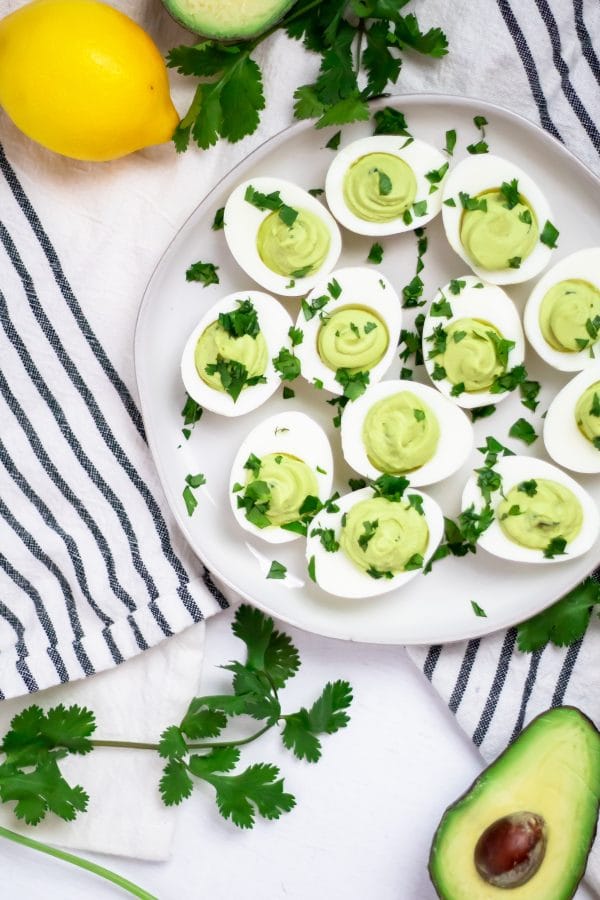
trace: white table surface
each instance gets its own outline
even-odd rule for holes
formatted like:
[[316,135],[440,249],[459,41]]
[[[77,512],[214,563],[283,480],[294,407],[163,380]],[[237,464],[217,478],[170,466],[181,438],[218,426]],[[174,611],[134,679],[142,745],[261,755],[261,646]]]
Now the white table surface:
[[[253,831],[242,832],[220,818],[208,787],[198,789],[181,808],[170,862],[150,863],[97,855],[97,861],[123,874],[162,900],[239,900],[366,900],[432,900],[435,896],[426,872],[429,843],[443,809],[464,791],[482,767],[481,759],[423,676],[409,660],[402,648],[344,643],[323,639],[284,626],[300,649],[303,666],[281,696],[285,710],[310,703],[326,682],[342,676],[352,681],[355,696],[350,726],[325,740],[323,758],[316,766],[299,762],[282,747],[277,734],[270,733],[245,749],[242,761],[271,761],[281,766],[289,790],[297,796],[298,806],[277,822],[259,821]],[[129,896],[93,876],[7,842],[0,844],[3,900],[26,897],[45,900],[109,900]],[[230,633],[230,611],[208,622],[203,690],[209,692],[223,685],[223,674],[214,667],[236,657],[242,645]],[[594,895],[581,887],[576,898],[584,900]],[[123,811],[135,829],[135,809]]]

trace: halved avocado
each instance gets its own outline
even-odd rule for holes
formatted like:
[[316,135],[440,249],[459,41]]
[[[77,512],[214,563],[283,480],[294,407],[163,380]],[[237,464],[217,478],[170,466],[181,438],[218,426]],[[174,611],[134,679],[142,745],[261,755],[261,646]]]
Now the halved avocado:
[[590,719],[574,707],[556,707],[535,718],[507,750],[484,771],[465,794],[445,812],[433,840],[429,864],[430,878],[442,900],[571,900],[583,875],[596,830],[600,797],[600,734]]
[[231,41],[249,39],[262,33],[281,19],[293,4],[294,0],[162,0],[171,15],[186,28],[200,36],[222,41]]

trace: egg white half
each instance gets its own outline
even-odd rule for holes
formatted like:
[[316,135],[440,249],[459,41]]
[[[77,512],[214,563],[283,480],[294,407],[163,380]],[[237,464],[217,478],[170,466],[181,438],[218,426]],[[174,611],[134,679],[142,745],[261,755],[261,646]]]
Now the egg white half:
[[[339,151],[330,166],[326,177],[325,190],[329,208],[340,224],[359,235],[382,236],[407,232],[426,225],[438,214],[441,208],[443,187],[447,174],[435,185],[438,189],[431,194],[432,183],[426,179],[426,173],[440,168],[448,161],[443,153],[424,141],[416,139],[404,146],[408,138],[400,136],[379,135],[356,140]],[[398,157],[413,169],[417,186],[415,202],[427,201],[427,212],[422,216],[413,215],[411,224],[406,224],[401,217],[385,222],[369,222],[355,215],[348,207],[344,198],[344,178],[349,167],[358,159],[370,153],[387,153]]]
[[[382,378],[395,359],[402,321],[402,312],[400,300],[390,281],[378,271],[362,267],[350,267],[333,271],[328,278],[318,283],[306,300],[309,305],[318,297],[327,295],[331,298],[321,310],[321,314],[330,316],[338,309],[349,306],[358,306],[373,310],[387,326],[389,338],[388,348],[378,364],[369,370],[369,383],[374,384]],[[319,312],[307,321],[302,310],[295,325],[304,332],[303,342],[294,350],[301,361],[303,377],[311,383],[322,382],[324,389],[338,395],[343,394],[343,388],[335,378],[335,372],[322,362],[317,346],[318,333],[322,323]],[[336,300],[329,294],[328,286],[335,279],[342,291]]]
[[467,416],[435,389],[417,382],[400,380],[387,380],[368,388],[366,392],[354,402],[347,404],[342,415],[341,426],[342,451],[347,462],[355,471],[368,478],[377,479],[382,473],[371,462],[367,455],[362,435],[365,418],[373,405],[383,399],[404,391],[410,391],[432,410],[438,422],[440,434],[436,451],[432,458],[420,467],[406,474],[413,486],[421,486],[439,482],[456,472],[466,461],[473,447],[473,427]]
[[[181,357],[181,375],[186,390],[190,396],[206,409],[224,416],[235,417],[245,414],[255,409],[271,397],[281,382],[272,361],[282,347],[290,347],[288,331],[292,324],[290,317],[277,300],[270,295],[257,291],[242,291],[237,293],[228,295],[211,307],[204,315],[187,340]],[[216,390],[203,381],[196,368],[194,357],[196,345],[200,337],[209,326],[218,319],[219,314],[236,310],[238,301],[251,300],[257,313],[260,328],[266,342],[268,351],[268,363],[264,376],[267,382],[244,388],[235,402],[228,393]]]
[[[465,392],[455,397],[450,394],[454,384],[447,378],[434,382],[432,375],[438,357],[428,358],[433,345],[428,339],[433,333],[435,328],[440,324],[446,327],[456,320],[467,318],[484,320],[495,326],[505,339],[513,341],[516,345],[508,354],[507,371],[523,363],[525,355],[525,342],[519,314],[512,300],[499,286],[487,283],[470,274],[456,279],[467,283],[457,296],[451,293],[449,283],[440,289],[434,298],[427,312],[423,330],[423,354],[425,367],[433,385],[452,402],[461,407],[470,409],[489,404],[497,404],[509,396],[510,392],[494,393],[487,391],[469,393]],[[444,299],[450,303],[452,314],[450,318],[431,316],[432,304]],[[483,284],[482,288],[476,288],[475,284]]]
[[[568,544],[564,555],[558,555],[551,559],[544,557],[542,550],[525,547],[513,542],[504,534],[496,516],[490,526],[479,539],[477,546],[498,557],[515,562],[538,564],[554,564],[569,561],[588,552],[596,544],[600,530],[600,515],[595,501],[574,479],[552,464],[534,457],[516,455],[500,458],[494,468],[502,477],[505,495],[516,485],[531,479],[543,479],[557,482],[571,490],[581,504],[583,511],[583,524],[580,532],[574,540]],[[462,496],[462,510],[466,509],[473,503],[476,510],[481,510],[485,504],[479,488],[476,483],[477,477],[474,473],[467,483]],[[492,505],[495,513],[503,498],[499,491],[492,494]]]
[[538,281],[528,299],[524,313],[524,327],[528,340],[538,355],[551,366],[561,371],[579,371],[589,366],[593,367],[600,355],[600,342],[592,346],[593,353],[587,348],[579,352],[562,352],[549,345],[542,334],[539,323],[540,308],[546,294],[553,286],[562,281],[576,279],[587,281],[600,289],[600,247],[580,250],[563,259],[555,265]]
[[[373,488],[368,487],[344,495],[334,502],[340,511],[331,514],[324,509],[316,516],[308,530],[306,556],[308,563],[314,557],[316,583],[327,593],[346,598],[356,599],[384,594],[403,586],[423,571],[415,570],[397,573],[392,579],[374,579],[358,568],[346,555],[341,548],[333,553],[325,550],[318,535],[311,535],[315,528],[332,528],[338,540],[342,529],[341,517],[357,503],[374,496]],[[423,498],[423,509],[429,531],[428,545],[423,556],[425,565],[441,541],[444,533],[443,513],[437,503],[426,494],[408,488],[405,496],[415,494]]]
[[543,438],[548,453],[556,463],[573,471],[586,474],[600,474],[600,452],[582,433],[576,423],[575,410],[578,401],[587,388],[600,380],[600,361],[597,361],[570,380],[555,397],[549,407],[544,421]]
[[234,459],[229,480],[229,494],[232,511],[239,525],[255,536],[273,544],[286,543],[297,539],[302,536],[278,526],[273,526],[261,529],[246,519],[243,509],[237,507],[238,492],[233,492],[232,488],[237,483],[245,485],[249,472],[243,467],[251,453],[261,458],[269,454],[278,453],[295,456],[307,464],[314,472],[318,486],[318,497],[324,502],[331,494],[334,467],[331,447],[323,429],[310,417],[303,412],[287,410],[264,420],[250,432],[241,445]]
[[[447,238],[452,248],[477,275],[494,284],[516,284],[524,282],[534,277],[547,266],[553,251],[539,240],[530,255],[523,261],[518,269],[487,270],[480,267],[471,259],[460,238],[460,233],[463,210],[459,197],[460,191],[474,197],[485,191],[499,189],[502,183],[518,178],[519,192],[525,198],[535,214],[541,235],[546,221],[550,221],[556,226],[550,207],[544,195],[533,179],[517,165],[505,159],[489,153],[467,157],[453,168],[444,184],[442,212],[443,223]],[[450,199],[455,200],[455,206],[447,206],[444,202]]]
[[[300,296],[306,294],[316,282],[334,268],[341,252],[341,236],[337,223],[323,204],[297,185],[281,178],[267,177],[255,177],[237,186],[227,200],[224,213],[224,231],[228,246],[237,263],[250,277],[267,290],[282,296]],[[269,194],[278,190],[284,203],[295,209],[304,209],[321,219],[330,234],[330,247],[326,258],[319,269],[301,278],[292,278],[278,274],[265,265],[258,252],[257,241],[258,231],[263,220],[271,214],[270,210],[260,210],[244,199],[249,185],[262,193]]]

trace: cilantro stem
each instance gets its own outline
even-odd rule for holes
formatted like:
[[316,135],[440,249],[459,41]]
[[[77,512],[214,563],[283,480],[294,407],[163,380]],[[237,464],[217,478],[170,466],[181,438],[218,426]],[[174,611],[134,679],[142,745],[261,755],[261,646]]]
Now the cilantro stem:
[[277,28],[286,27],[289,23],[302,16],[307,12],[316,7],[319,6],[322,0],[313,0],[292,14],[285,18],[277,25],[273,26],[266,34],[268,35],[274,32]]
[[[190,743],[186,745],[188,750],[209,749],[228,747],[235,747],[248,744],[260,737],[278,723],[274,722],[264,726],[264,727],[255,733],[245,738],[237,740],[209,742]],[[90,742],[94,748],[114,748],[158,751],[160,746],[158,743],[134,742],[115,740],[93,740]]]
[[53,847],[0,826],[0,836],[17,843],[77,866],[109,881],[141,900],[158,900],[158,898],[121,876],[97,864],[65,851]]

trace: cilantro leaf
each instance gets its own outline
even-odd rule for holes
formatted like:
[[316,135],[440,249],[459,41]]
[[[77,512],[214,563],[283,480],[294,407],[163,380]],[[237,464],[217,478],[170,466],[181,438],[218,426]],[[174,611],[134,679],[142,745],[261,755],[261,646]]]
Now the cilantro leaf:
[[376,242],[371,247],[369,253],[367,257],[367,261],[374,264],[378,264],[382,262],[384,253],[384,249],[380,243]]
[[471,601],[471,604],[474,614],[479,617],[487,617],[487,614],[484,609],[480,606],[475,601]]
[[263,763],[258,763],[250,766],[238,775],[225,775],[203,772],[202,777],[215,788],[217,806],[224,819],[230,819],[240,828],[250,828],[254,826],[256,813],[267,819],[278,819],[283,812],[288,812],[297,804],[292,794],[284,792],[283,780],[278,778],[279,770],[276,766]]
[[263,376],[253,376],[249,377],[248,372],[244,364],[235,360],[226,359],[218,354],[216,363],[211,363],[207,365],[205,369],[208,375],[218,374],[224,389],[232,398],[235,403],[241,392],[246,385],[251,386],[261,383],[266,383],[266,378]]
[[336,150],[339,148],[341,139],[341,129],[335,133],[325,145],[325,147],[329,149]]
[[446,131],[445,138],[445,145],[444,149],[446,153],[450,156],[452,156],[456,145],[457,139],[457,134],[455,129],[451,129]]
[[162,776],[159,783],[159,789],[163,802],[166,806],[179,805],[182,801],[190,796],[193,790],[193,782],[184,763],[180,760],[174,759],[170,759],[164,768]]
[[352,691],[347,681],[328,682],[322,693],[309,710],[301,708],[298,712],[283,716],[285,724],[282,733],[282,740],[287,749],[292,750],[297,758],[315,762],[319,761],[322,752],[321,743],[317,736],[321,734],[332,734],[347,725],[349,718],[346,711],[352,701]]
[[264,671],[278,689],[283,687],[287,680],[295,675],[300,665],[299,654],[288,635],[275,629],[273,620],[269,617],[265,617],[260,611],[244,603],[238,609],[232,626],[234,634],[245,643],[248,651],[247,664],[251,669]]
[[559,236],[559,232],[551,222],[547,220],[540,235],[540,241],[551,249],[555,249],[557,246],[557,240]]
[[335,380],[343,387],[343,395],[351,401],[356,399],[364,393],[369,383],[369,371],[350,372],[347,368],[338,368],[335,374]]
[[558,555],[565,555],[567,540],[560,536],[552,538],[552,539],[544,550],[543,552],[544,558],[551,559]]
[[375,124],[374,135],[396,135],[410,137],[411,135],[408,128],[405,116],[401,111],[391,107],[386,107],[376,112],[374,118]]
[[523,418],[519,418],[509,429],[509,436],[522,440],[529,446],[537,440],[538,436],[532,425]]
[[257,312],[251,300],[247,299],[242,301],[237,301],[238,305],[237,309],[231,311],[226,313],[220,313],[218,317],[218,323],[226,332],[230,337],[237,338],[247,335],[254,338],[259,334],[260,329]]
[[282,347],[277,356],[272,360],[274,367],[279,374],[282,381],[291,381],[298,377],[301,373],[301,363],[300,359],[290,352],[289,348]]
[[215,231],[224,229],[224,207],[221,207],[216,211],[213,222],[211,228]]
[[523,652],[532,652],[539,649],[549,642],[560,647],[568,646],[583,637],[589,624],[592,607],[600,603],[600,584],[589,577],[552,606],[519,625],[517,634],[518,648]]
[[219,277],[217,273],[219,266],[209,263],[199,261],[192,264],[186,271],[186,281],[191,282],[199,282],[205,287],[220,283]]
[[267,579],[272,579],[281,580],[286,578],[287,571],[287,567],[281,563],[276,560],[273,560],[270,567],[269,571],[267,575]]

